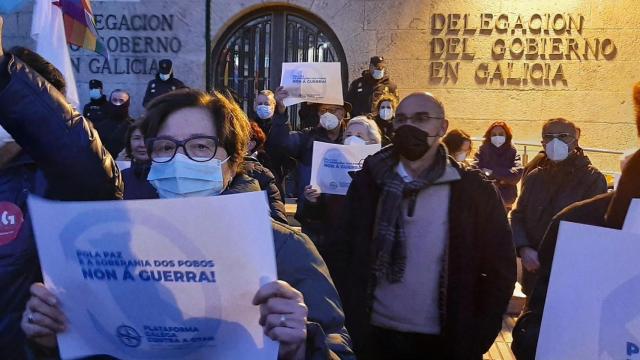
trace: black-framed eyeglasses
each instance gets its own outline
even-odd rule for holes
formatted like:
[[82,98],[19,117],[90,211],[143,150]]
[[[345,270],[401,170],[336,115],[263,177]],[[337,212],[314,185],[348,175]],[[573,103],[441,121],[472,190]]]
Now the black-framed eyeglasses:
[[205,162],[214,158],[217,152],[219,141],[217,137],[211,136],[196,136],[183,140],[177,140],[170,137],[162,137],[151,138],[147,139],[146,143],[148,152],[152,161],[158,163],[165,163],[171,161],[175,156],[179,147],[183,148],[186,156],[192,160],[198,162]]
[[571,134],[567,133],[545,133],[547,134],[543,134],[542,139],[543,137],[543,142],[547,143],[553,141],[554,139],[558,139],[567,144],[571,143],[575,140],[575,136]]
[[434,116],[427,112],[418,112],[409,117],[405,114],[400,113],[396,113],[395,122],[398,123],[405,123],[411,120],[417,123],[426,123],[432,120],[443,120],[446,118],[438,116]]

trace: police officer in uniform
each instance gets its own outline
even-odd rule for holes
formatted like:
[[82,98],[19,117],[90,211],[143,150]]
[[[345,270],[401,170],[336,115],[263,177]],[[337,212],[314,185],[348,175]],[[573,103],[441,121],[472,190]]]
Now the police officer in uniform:
[[172,61],[168,59],[162,59],[159,63],[159,71],[155,78],[149,82],[147,88],[143,102],[143,106],[147,106],[148,103],[156,97],[175,90],[186,87],[183,82],[175,78],[173,74],[173,68]]
[[106,96],[103,93],[103,83],[99,80],[93,79],[89,81],[90,97],[90,102],[84,106],[83,115],[87,118],[93,122],[101,122],[106,115],[106,107],[108,103]]
[[391,81],[388,75],[384,58],[381,56],[374,56],[370,58],[369,69],[362,72],[362,76],[351,83],[348,90],[345,100],[353,105],[352,117],[369,114],[375,112],[373,106],[382,95],[387,94],[392,94],[398,97],[396,84]]

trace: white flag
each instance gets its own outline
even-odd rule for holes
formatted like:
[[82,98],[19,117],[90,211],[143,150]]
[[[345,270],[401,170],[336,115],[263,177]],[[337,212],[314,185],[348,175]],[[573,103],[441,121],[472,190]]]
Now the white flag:
[[36,52],[43,57],[61,71],[64,77],[66,84],[66,97],[68,102],[77,109],[79,106],[79,98],[65,34],[62,11],[57,5],[54,5],[52,0],[36,0],[34,7],[31,36],[36,42]]

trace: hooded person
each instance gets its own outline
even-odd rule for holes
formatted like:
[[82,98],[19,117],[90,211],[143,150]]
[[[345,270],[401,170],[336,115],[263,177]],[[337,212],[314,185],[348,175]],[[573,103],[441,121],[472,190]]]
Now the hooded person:
[[[560,222],[565,221],[622,230],[632,199],[640,199],[640,151],[636,151],[629,159],[624,167],[618,186],[614,191],[596,196],[587,200],[573,204],[563,210],[554,217],[538,249],[540,265],[538,272],[538,279],[526,304],[524,311],[517,321],[513,333],[512,349],[518,360],[535,360],[537,344],[550,277],[559,230]],[[635,85],[633,91],[635,106],[637,131],[640,138],[640,82]]]
[[85,104],[83,111],[83,115],[91,121],[100,122],[103,120],[106,115],[106,108],[109,102],[107,98],[103,93],[103,84],[100,80],[92,79],[89,83],[89,93],[90,99],[89,103]]
[[391,94],[398,97],[396,84],[390,80],[384,57],[380,56],[374,56],[370,58],[369,68],[363,71],[362,76],[351,83],[345,98],[345,100],[353,105],[352,116],[366,115],[375,112],[374,106],[379,98],[386,94]]
[[143,101],[143,106],[147,107],[148,103],[157,97],[172,91],[186,87],[183,82],[174,77],[174,70],[172,61],[168,59],[161,59],[158,64],[158,72],[153,80],[149,81]]
[[111,93],[108,103],[105,108],[105,118],[101,121],[94,121],[94,124],[100,136],[105,147],[114,158],[117,158],[120,152],[125,148],[126,142],[126,134],[130,125],[134,123],[134,119],[129,115],[130,99],[128,92],[120,89],[116,89]]

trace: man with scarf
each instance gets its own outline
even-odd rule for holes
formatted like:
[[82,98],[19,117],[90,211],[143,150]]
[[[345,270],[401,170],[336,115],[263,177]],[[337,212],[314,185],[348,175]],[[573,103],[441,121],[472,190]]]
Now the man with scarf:
[[[625,165],[618,186],[615,191],[599,195],[587,200],[573,204],[562,211],[554,217],[538,249],[540,266],[538,270],[538,279],[533,289],[532,295],[528,299],[523,313],[518,320],[513,331],[513,338],[512,349],[518,360],[535,359],[538,338],[556,245],[560,222],[565,221],[615,229],[622,229],[632,199],[640,197],[640,151],[636,151]],[[638,136],[640,136],[640,82],[634,86],[634,96]]]
[[480,171],[462,168],[448,154],[440,139],[446,132],[448,125],[442,103],[429,93],[419,92],[408,95],[398,106],[394,126],[393,144],[365,160],[362,170],[354,174],[347,196],[341,240],[335,249],[339,264],[337,270],[346,279],[347,285],[339,290],[358,357],[368,359],[480,359],[490,347],[501,328],[502,316],[511,297],[516,277],[515,254],[505,210],[494,186]]
[[125,148],[125,136],[129,126],[133,124],[134,119],[129,116],[130,96],[126,91],[120,89],[116,89],[110,94],[109,102],[106,107],[106,115],[103,119],[98,121],[92,119],[95,126],[105,147],[114,159],[118,157],[119,153]]

